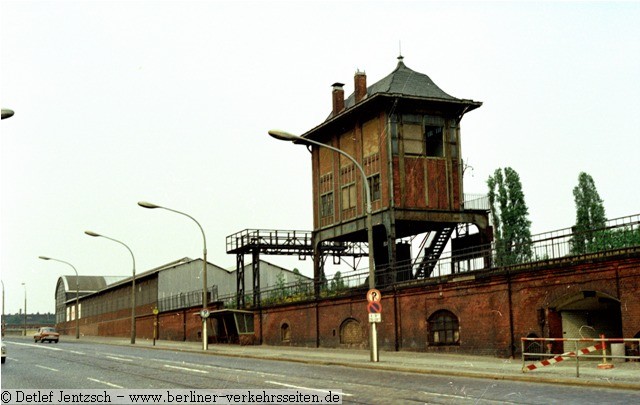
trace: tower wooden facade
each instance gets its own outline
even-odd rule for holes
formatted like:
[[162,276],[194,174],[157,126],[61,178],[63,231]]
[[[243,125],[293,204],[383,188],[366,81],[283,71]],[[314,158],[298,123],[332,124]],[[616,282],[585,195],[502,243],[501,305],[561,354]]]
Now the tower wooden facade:
[[[486,211],[465,209],[463,202],[463,184],[461,150],[460,123],[463,115],[481,106],[481,102],[453,97],[444,92],[426,75],[409,69],[400,56],[396,69],[387,76],[371,86],[367,86],[365,73],[356,72],[354,79],[354,93],[345,99],[342,83],[334,83],[332,95],[332,112],[325,121],[301,136],[341,149],[355,158],[365,170],[371,190],[372,200],[375,258],[377,268],[398,268],[411,257],[406,245],[398,244],[399,239],[428,232],[433,234],[424,253],[424,265],[394,272],[385,283],[425,277],[430,275],[429,262],[434,265],[457,224],[476,224],[481,231],[475,242],[488,242],[491,234]],[[363,178],[350,160],[328,149],[314,146],[312,150],[312,163],[314,222],[313,243],[317,253],[321,243],[327,241],[366,241],[366,217]],[[315,276],[319,277],[322,272],[323,261],[320,254],[316,254]]]

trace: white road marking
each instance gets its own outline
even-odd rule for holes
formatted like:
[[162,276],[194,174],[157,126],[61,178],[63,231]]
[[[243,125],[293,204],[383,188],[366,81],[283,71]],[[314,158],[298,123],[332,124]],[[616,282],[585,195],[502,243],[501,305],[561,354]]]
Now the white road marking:
[[214,369],[228,371],[236,374],[240,372],[252,374],[257,374],[261,376],[269,376],[274,377],[284,378],[288,377],[286,375],[264,372],[251,370],[247,370],[225,367],[220,366],[204,365],[204,367]]
[[38,344],[34,343],[33,344],[29,343],[9,342],[5,342],[7,343],[17,345],[33,347],[37,348],[46,349],[54,351],[64,351],[75,354],[84,355],[86,354],[83,352],[68,350],[61,348],[46,346],[42,344]]
[[109,356],[105,356],[108,358],[115,360],[130,362],[133,362],[133,359],[121,358],[122,357]]
[[99,383],[103,384],[116,388],[123,388],[125,387],[121,386],[104,381],[99,380],[91,378],[87,378],[88,380]]
[[20,345],[25,346],[38,348],[56,351],[63,351],[63,349],[52,347],[45,346],[42,344],[29,344],[25,343],[11,342],[11,344]]
[[188,371],[206,374],[208,374],[208,371],[201,370],[183,367],[174,366],[165,364],[164,367],[182,370],[184,371]]
[[442,397],[446,398],[461,399],[469,401],[472,401],[476,403],[481,400],[482,402],[486,402],[504,404],[518,404],[518,402],[514,402],[506,401],[503,399],[499,400],[495,400],[484,398],[476,398],[469,396],[458,395],[452,394],[446,394],[431,392],[423,391],[422,393],[429,396]]
[[[298,386],[272,381],[265,381],[265,383],[267,383],[296,389],[308,391],[315,391],[325,393],[329,393],[329,391],[327,390],[310,388],[308,387]],[[354,395],[350,394],[342,392],[342,396],[352,396]]]
[[[191,363],[187,363],[183,361],[173,361],[162,359],[147,359],[150,361],[160,362],[164,363],[168,362],[171,363],[197,367],[199,366],[211,369],[228,371],[236,374],[240,372],[252,374],[257,374],[263,376],[269,376],[273,377],[286,378],[286,375],[265,372],[250,370],[246,370],[228,367],[209,365],[203,365]],[[170,367],[172,366],[165,365],[165,367]]]
[[142,357],[137,356],[120,354],[116,353],[106,353],[105,351],[104,355],[109,356],[113,356],[117,357],[126,358],[137,359],[144,360],[144,358]]
[[37,365],[34,366],[44,369],[51,371],[58,372],[59,372],[59,370],[52,368],[40,365],[35,364]]

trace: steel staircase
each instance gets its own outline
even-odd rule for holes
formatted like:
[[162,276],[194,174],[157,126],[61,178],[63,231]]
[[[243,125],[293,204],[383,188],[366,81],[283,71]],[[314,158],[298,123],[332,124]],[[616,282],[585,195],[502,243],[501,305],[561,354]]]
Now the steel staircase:
[[436,231],[433,239],[430,245],[424,249],[425,254],[416,272],[416,278],[425,278],[430,277],[448,241],[451,236],[455,226],[447,226]]

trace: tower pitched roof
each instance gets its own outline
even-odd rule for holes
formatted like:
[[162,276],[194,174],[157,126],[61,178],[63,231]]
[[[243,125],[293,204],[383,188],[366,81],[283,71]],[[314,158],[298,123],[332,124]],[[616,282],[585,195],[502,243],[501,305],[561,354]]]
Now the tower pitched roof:
[[[385,77],[367,88],[367,97],[371,97],[376,94],[380,93],[389,94],[395,94],[404,96],[415,97],[452,102],[462,102],[463,100],[454,97],[448,94],[441,89],[425,74],[413,70],[409,68],[404,64],[402,56],[400,55],[396,69]],[[345,101],[345,106],[347,109],[355,105],[355,95],[351,94]]]

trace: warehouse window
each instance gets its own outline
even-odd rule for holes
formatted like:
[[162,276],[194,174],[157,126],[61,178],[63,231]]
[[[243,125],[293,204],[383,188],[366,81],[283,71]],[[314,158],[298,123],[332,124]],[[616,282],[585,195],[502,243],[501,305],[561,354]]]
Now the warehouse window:
[[429,335],[429,345],[459,345],[459,325],[458,318],[452,313],[446,310],[441,310],[436,312],[428,319]]

